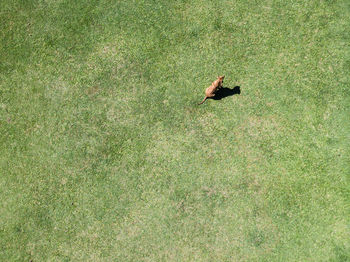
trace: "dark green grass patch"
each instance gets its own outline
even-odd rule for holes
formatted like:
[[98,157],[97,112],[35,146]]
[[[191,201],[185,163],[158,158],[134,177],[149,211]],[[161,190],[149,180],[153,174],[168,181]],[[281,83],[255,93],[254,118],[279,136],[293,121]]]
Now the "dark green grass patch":
[[[349,5],[343,1],[197,1],[5,1],[1,2],[0,19],[0,189],[2,200],[0,207],[0,258],[5,261],[278,261],[346,261],[350,259],[349,226],[349,60]],[[197,105],[203,98],[205,89],[220,74],[226,74],[224,87],[241,91],[215,100],[210,98],[202,105]]]

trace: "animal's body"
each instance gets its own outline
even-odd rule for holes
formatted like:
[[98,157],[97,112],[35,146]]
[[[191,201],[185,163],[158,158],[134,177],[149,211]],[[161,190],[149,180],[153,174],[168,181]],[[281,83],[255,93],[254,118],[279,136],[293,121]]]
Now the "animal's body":
[[223,81],[223,80],[225,76],[223,75],[224,76],[220,76],[211,84],[212,85],[208,87],[205,92],[205,97],[202,102],[198,103],[200,104],[204,103],[207,98],[209,98],[214,97],[217,90],[221,87],[222,87]]

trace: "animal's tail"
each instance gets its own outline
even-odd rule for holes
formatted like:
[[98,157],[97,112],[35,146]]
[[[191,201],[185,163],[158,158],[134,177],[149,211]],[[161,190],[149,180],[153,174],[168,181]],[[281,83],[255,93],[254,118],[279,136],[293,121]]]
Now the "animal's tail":
[[203,104],[205,100],[207,100],[208,97],[206,97],[208,96],[204,97],[203,101],[197,104],[199,105]]
[[198,103],[198,105],[203,104],[207,98],[207,95],[203,100],[202,102]]

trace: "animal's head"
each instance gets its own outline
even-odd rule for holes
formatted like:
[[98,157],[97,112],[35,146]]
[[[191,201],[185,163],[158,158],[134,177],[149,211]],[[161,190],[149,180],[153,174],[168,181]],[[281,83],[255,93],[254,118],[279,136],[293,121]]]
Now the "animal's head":
[[220,80],[223,84],[223,81],[225,77],[223,74],[222,76],[218,76],[219,82]]

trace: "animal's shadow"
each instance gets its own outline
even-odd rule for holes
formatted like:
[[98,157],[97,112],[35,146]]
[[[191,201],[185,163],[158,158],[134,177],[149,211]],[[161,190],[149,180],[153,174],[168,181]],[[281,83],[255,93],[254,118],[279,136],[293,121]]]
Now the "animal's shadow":
[[215,94],[215,96],[210,99],[216,100],[220,100],[226,97],[236,95],[241,93],[240,86],[236,86],[232,89],[225,87],[223,87],[219,88]]

